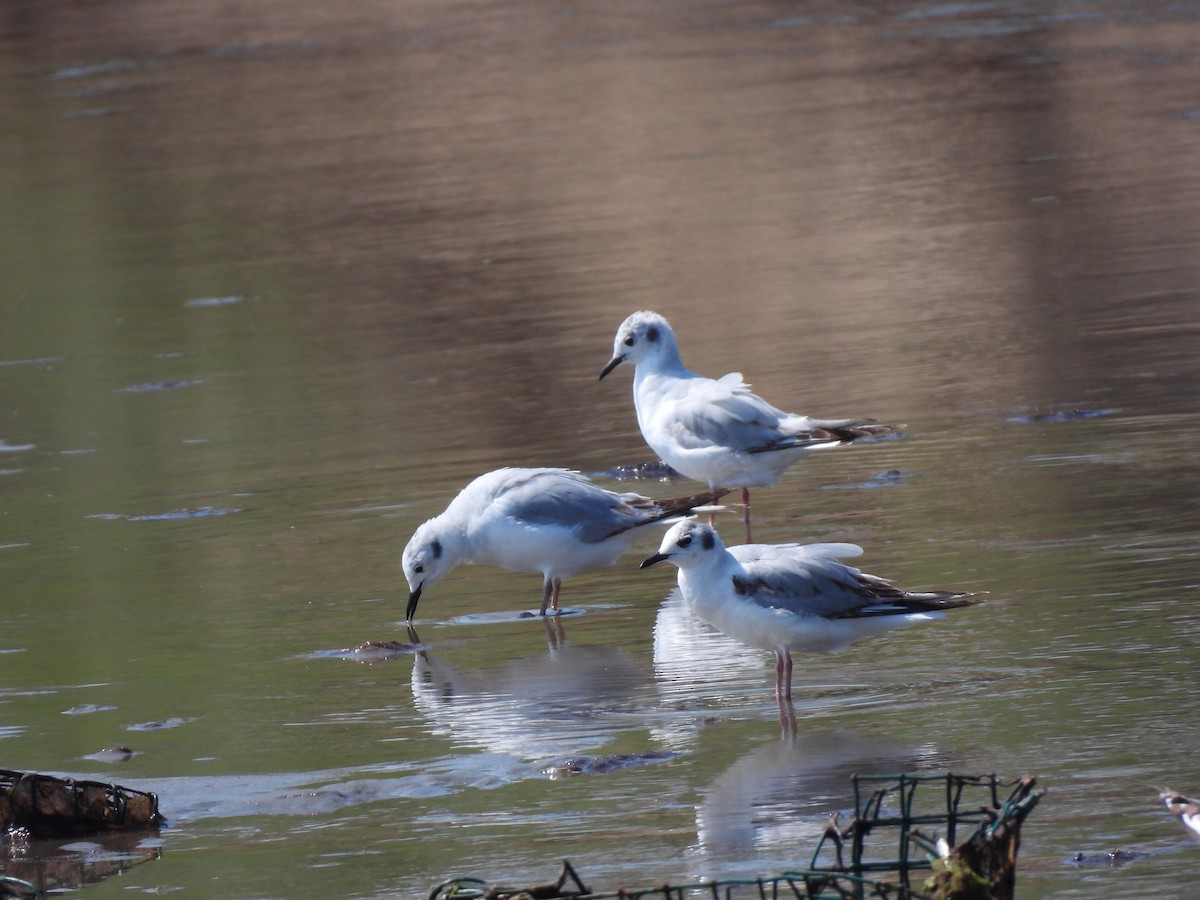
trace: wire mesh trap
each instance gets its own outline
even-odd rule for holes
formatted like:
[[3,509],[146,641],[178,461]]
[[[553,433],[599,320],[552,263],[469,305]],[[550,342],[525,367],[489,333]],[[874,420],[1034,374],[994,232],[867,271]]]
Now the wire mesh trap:
[[587,887],[567,860],[556,882],[522,888],[495,887],[478,878],[457,878],[440,883],[429,893],[429,900],[643,900],[656,896],[668,900],[866,900],[1008,900],[1013,897],[1021,824],[1042,796],[1032,775],[1006,782],[994,775],[970,776],[953,775],[920,776],[902,775],[853,775],[855,816],[844,829],[833,815],[817,845],[806,869],[786,871],[773,878],[733,879],[596,892]]
[[68,837],[105,832],[158,827],[166,823],[159,811],[157,795],[112,784],[0,769],[0,836],[15,830],[23,831],[37,839]]

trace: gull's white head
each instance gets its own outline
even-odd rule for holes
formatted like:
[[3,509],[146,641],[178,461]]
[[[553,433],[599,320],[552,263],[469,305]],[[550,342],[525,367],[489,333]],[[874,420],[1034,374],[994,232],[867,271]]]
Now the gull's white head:
[[405,548],[402,558],[402,567],[410,589],[410,594],[406,611],[406,620],[411,621],[423,590],[441,579],[455,567],[457,561],[447,545],[447,538],[442,532],[438,521],[435,517],[421,525],[415,532]]
[[640,567],[645,568],[666,560],[681,568],[689,568],[717,558],[726,551],[714,528],[697,519],[686,519],[675,524],[665,533],[658,552],[644,560]]
[[678,359],[678,351],[675,337],[670,325],[664,317],[652,311],[641,311],[631,314],[619,327],[614,340],[613,358],[605,365],[599,377],[603,378],[621,363],[628,362],[636,366],[641,361],[654,358]]

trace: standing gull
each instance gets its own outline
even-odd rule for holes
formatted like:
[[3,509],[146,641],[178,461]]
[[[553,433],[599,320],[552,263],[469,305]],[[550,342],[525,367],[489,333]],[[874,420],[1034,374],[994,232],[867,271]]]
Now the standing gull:
[[675,524],[666,532],[658,552],[641,563],[642,569],[665,560],[679,566],[678,583],[682,595],[695,612],[723,633],[747,645],[776,653],[776,696],[791,700],[792,651],[836,652],[858,640],[906,624],[943,618],[943,610],[972,605],[971,595],[960,592],[907,592],[882,579],[837,561],[839,557],[860,556],[862,548],[850,543],[786,544],[746,544],[727,549],[711,526],[692,519]]
[[616,333],[613,356],[600,373],[601,380],[624,361],[635,364],[633,391],[638,424],[646,443],[668,464],[688,478],[707,483],[710,488],[741,488],[747,529],[749,534],[749,488],[776,484],[786,468],[808,451],[841,445],[862,438],[898,434],[905,426],[877,424],[873,419],[816,419],[779,410],[749,390],[740,373],[730,373],[716,381],[688,370],[683,366],[674,333],[666,319],[655,312],[641,311],[628,316]]
[[520,572],[541,572],[545,581],[540,614],[545,615],[548,606],[557,612],[562,577],[612,564],[630,546],[641,526],[692,513],[693,508],[712,499],[711,493],[697,497],[657,502],[635,493],[617,493],[603,489],[578,472],[554,468],[501,468],[477,477],[454,498],[444,512],[419,526],[403,551],[402,565],[410,590],[405,619],[411,622],[422,592],[461,563],[489,563]]

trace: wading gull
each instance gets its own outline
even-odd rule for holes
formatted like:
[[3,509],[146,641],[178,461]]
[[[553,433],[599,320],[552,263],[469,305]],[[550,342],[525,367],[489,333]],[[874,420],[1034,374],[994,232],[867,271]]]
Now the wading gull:
[[403,552],[402,565],[410,590],[405,619],[411,622],[422,592],[462,563],[489,563],[520,572],[540,572],[545,579],[540,615],[549,607],[557,612],[562,577],[609,565],[628,549],[640,527],[690,513],[698,506],[713,499],[713,494],[657,502],[635,493],[618,493],[603,489],[578,472],[555,468],[501,468],[477,477],[454,498],[444,512],[418,527]]
[[666,319],[655,312],[641,311],[628,316],[615,335],[613,356],[600,373],[601,380],[624,361],[635,365],[633,392],[638,425],[647,444],[669,465],[688,478],[707,483],[710,488],[741,488],[748,532],[749,524],[749,488],[776,484],[786,468],[808,451],[837,446],[863,438],[886,436],[900,432],[905,426],[880,424],[872,419],[817,419],[777,409],[749,390],[738,372],[715,380],[692,372],[683,366],[674,333]]
[[976,603],[967,592],[909,592],[839,561],[839,557],[859,556],[863,549],[850,543],[786,544],[747,544],[727,549],[711,526],[692,519],[674,524],[665,534],[658,552],[641,563],[642,569],[666,560],[678,567],[678,587],[694,611],[723,633],[749,646],[776,653],[776,696],[791,699],[792,652],[835,652],[858,640],[906,624],[943,618],[943,611]]

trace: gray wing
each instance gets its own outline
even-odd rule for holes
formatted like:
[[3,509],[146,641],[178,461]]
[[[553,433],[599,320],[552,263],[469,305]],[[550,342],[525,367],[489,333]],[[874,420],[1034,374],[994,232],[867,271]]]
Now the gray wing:
[[838,557],[859,556],[863,549],[853,544],[745,545],[729,549],[747,573],[733,578],[734,589],[747,599],[762,606],[833,619],[896,615],[939,611],[972,604],[968,594],[948,591],[910,592],[898,588],[888,581],[840,562]]
[[752,392],[742,381],[739,373],[732,373],[716,381],[699,376],[683,382],[679,390],[662,399],[670,404],[676,426],[675,437],[684,447],[697,448],[717,445],[748,452],[795,448],[842,440],[840,436],[824,429],[814,420],[782,411]]
[[830,618],[845,616],[870,605],[876,599],[863,587],[860,570],[839,561],[839,557],[861,556],[861,546],[846,544],[777,545],[743,545],[728,549],[747,573],[734,578],[734,589],[745,598],[763,606]]
[[504,514],[521,521],[540,526],[550,526],[570,529],[583,543],[596,543],[653,520],[659,516],[660,510],[652,500],[634,493],[620,494],[599,487],[578,472],[562,469],[524,470],[524,476],[510,479],[499,499]]

